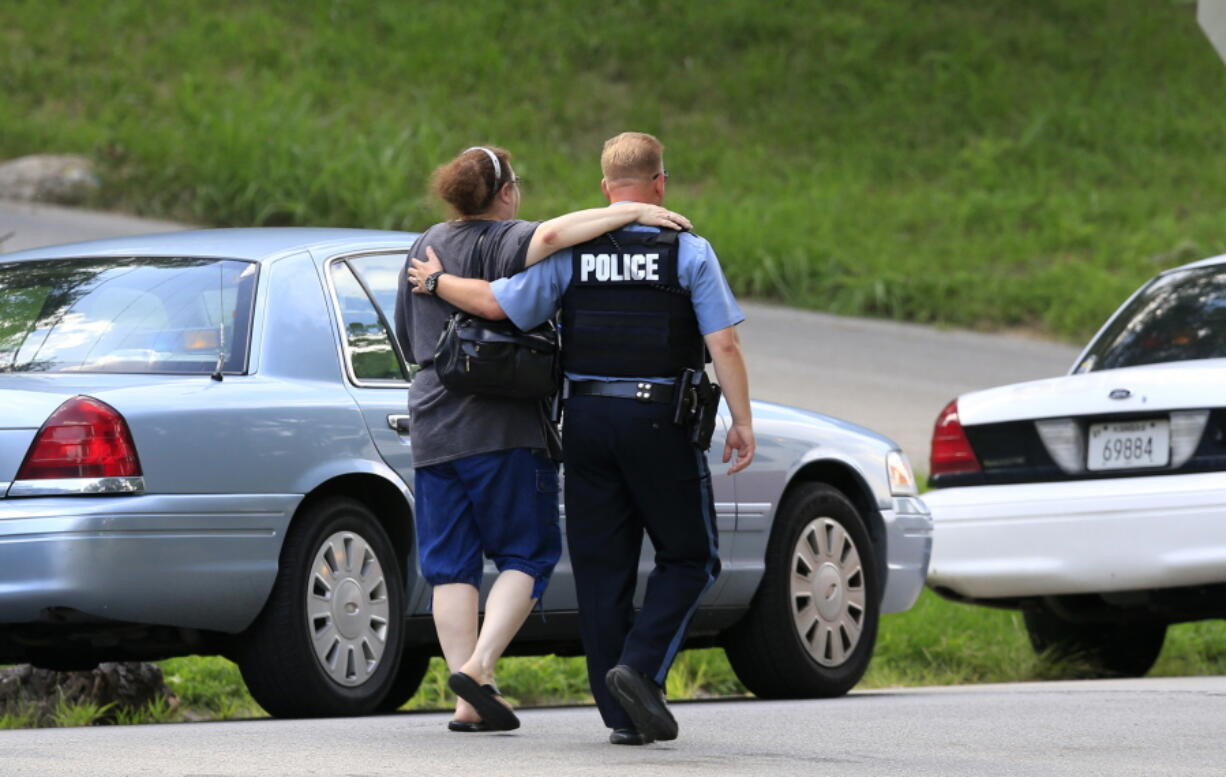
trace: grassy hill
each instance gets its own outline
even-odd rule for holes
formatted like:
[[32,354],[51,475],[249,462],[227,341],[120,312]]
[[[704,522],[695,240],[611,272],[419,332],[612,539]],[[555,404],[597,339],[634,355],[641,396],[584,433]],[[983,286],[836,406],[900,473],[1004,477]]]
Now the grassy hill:
[[669,146],[670,201],[713,241],[738,291],[825,310],[994,328],[1023,327],[1074,338],[1084,336],[1137,284],[1159,268],[1226,249],[1225,68],[1195,25],[1195,3],[1166,0],[844,0],[793,2],[631,0],[599,6],[574,0],[460,3],[335,0],[4,1],[0,13],[0,158],[45,151],[84,151],[104,164],[105,187],[96,205],[220,225],[327,224],[418,229],[443,215],[424,193],[428,171],[464,146],[486,141],[510,147],[527,182],[523,215],[531,219],[598,203],[600,141],[625,128],[655,132]]

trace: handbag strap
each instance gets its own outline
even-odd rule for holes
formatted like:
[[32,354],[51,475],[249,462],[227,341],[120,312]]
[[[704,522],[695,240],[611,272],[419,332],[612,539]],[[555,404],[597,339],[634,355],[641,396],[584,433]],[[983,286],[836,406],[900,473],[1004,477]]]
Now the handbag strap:
[[492,228],[492,224],[487,224],[480,233],[474,245],[471,257],[471,263],[477,271],[480,278],[487,281],[492,280],[487,277],[485,262],[481,254],[482,247],[488,232]]

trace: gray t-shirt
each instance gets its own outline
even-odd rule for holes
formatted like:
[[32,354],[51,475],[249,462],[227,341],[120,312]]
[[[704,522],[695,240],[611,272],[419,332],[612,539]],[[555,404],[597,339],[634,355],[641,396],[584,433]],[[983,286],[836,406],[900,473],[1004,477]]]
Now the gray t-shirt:
[[[540,401],[454,393],[442,386],[433,367],[433,356],[440,335],[455,307],[436,297],[410,293],[405,272],[400,273],[395,319],[397,337],[407,357],[420,366],[409,392],[410,436],[415,467],[429,466],[477,454],[516,448],[551,449],[547,436],[554,433]],[[518,220],[498,221],[473,220],[438,223],[422,234],[409,252],[410,257],[426,258],[425,247],[433,247],[447,273],[490,280],[507,277],[523,269],[529,242],[539,223]],[[481,233],[480,256],[474,254]]]

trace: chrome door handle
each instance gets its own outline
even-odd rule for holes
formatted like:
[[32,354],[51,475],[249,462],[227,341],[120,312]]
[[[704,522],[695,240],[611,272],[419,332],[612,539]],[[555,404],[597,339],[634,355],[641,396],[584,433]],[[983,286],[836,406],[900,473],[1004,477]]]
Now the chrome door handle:
[[410,415],[406,414],[391,414],[387,416],[387,421],[390,428],[400,434],[407,434],[409,431],[409,425]]

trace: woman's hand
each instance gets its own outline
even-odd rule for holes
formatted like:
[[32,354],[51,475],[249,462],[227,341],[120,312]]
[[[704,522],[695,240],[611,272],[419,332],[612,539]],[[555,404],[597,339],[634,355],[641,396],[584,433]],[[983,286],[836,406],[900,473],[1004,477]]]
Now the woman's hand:
[[[642,203],[640,207],[640,213],[636,220],[640,224],[678,230],[692,230],[692,224],[687,218],[680,214],[667,209],[661,206]],[[622,204],[610,207],[624,207]]]
[[425,279],[434,273],[444,271],[441,262],[432,247],[426,246],[427,261],[424,262],[415,257],[410,258],[410,268],[406,271],[408,278],[408,282],[412,288],[413,293],[422,294],[429,294],[425,288]]

